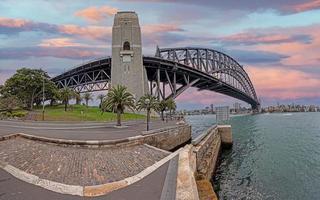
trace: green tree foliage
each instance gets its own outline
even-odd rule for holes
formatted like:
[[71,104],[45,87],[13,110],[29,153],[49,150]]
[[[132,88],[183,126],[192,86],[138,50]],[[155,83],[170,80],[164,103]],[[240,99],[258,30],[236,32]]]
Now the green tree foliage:
[[3,96],[4,90],[3,92],[4,88],[4,85],[0,85],[0,97]]
[[93,100],[92,94],[88,92],[84,93],[82,98],[83,98],[85,102],[87,107],[88,107],[88,104],[90,100]]
[[159,102],[158,110],[161,114],[161,118],[163,122],[164,120],[164,112],[167,108],[167,102],[164,100],[163,100]]
[[11,95],[3,97],[0,98],[0,111],[6,111],[10,113],[12,113],[13,110],[18,109],[21,107],[21,103],[19,99],[15,96]]
[[76,101],[76,105],[80,105],[82,100],[82,97],[79,92],[75,92],[74,95],[74,97]]
[[[149,94],[145,94],[147,95],[142,96],[137,103],[137,106],[138,110],[142,110],[143,109],[147,111],[147,124],[150,120],[150,113],[151,109],[155,110],[156,112],[159,108],[159,102],[156,97],[153,96]],[[147,126],[148,129],[149,125],[149,124]]]
[[2,90],[2,94],[3,92],[5,97],[7,95],[12,95],[17,97],[26,108],[32,110],[35,103],[40,104],[42,101],[42,94],[43,82],[44,80],[45,92],[45,100],[50,100],[54,97],[56,92],[57,92],[57,88],[54,83],[50,79],[50,78],[46,72],[40,69],[35,69],[23,68],[18,70],[17,70],[15,74],[5,82],[5,84]]
[[166,102],[168,110],[169,110],[170,118],[172,118],[172,111],[175,111],[176,109],[176,104],[173,98],[169,98]]
[[134,110],[135,108],[135,100],[132,94],[128,92],[126,87],[121,85],[117,85],[117,86],[111,88],[108,93],[106,98],[103,100],[102,104],[102,108],[103,110],[107,110],[116,111],[117,115],[117,126],[121,126],[121,114],[124,112],[125,108],[130,108],[128,109]]
[[99,94],[97,97],[97,100],[100,100],[99,108],[100,106],[100,109],[103,101],[103,99],[107,96],[103,94]]
[[67,111],[68,103],[69,105],[69,100],[75,97],[76,95],[76,93],[71,89],[67,87],[60,89],[60,99],[63,103],[65,106],[65,111]]

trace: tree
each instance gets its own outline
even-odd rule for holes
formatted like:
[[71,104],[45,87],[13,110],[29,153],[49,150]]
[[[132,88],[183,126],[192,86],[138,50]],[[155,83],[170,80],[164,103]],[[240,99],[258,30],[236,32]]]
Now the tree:
[[82,98],[85,100],[86,103],[87,108],[88,106],[88,102],[93,99],[92,94],[88,92],[84,93],[84,94]]
[[145,109],[147,112],[147,132],[149,129],[150,113],[151,109],[156,110],[158,110],[159,104],[159,102],[156,97],[153,96],[149,94],[145,94],[147,95],[142,96],[139,100],[137,104],[138,111],[139,110]]
[[79,92],[75,92],[74,95],[74,97],[76,101],[76,105],[80,105],[82,100],[82,98]]
[[38,103],[38,104],[42,102],[42,94],[43,82],[45,89],[45,100],[50,100],[54,93],[57,89],[56,85],[50,80],[50,78],[46,72],[40,69],[32,69],[24,68],[17,70],[15,74],[5,82],[5,84],[1,92],[7,95],[12,95],[17,97],[26,108],[32,110],[34,103]]
[[65,106],[65,109],[63,110],[67,111],[68,103],[69,105],[69,100],[73,98],[75,96],[75,92],[69,88],[67,87],[60,89],[60,97]]
[[174,98],[169,98],[166,102],[168,110],[169,110],[170,118],[171,120],[172,118],[172,111],[175,111],[176,109],[176,104],[174,100],[172,99]]
[[108,93],[107,96],[102,103],[102,109],[105,110],[109,110],[116,111],[117,115],[117,126],[121,126],[121,114],[124,112],[125,108],[130,108],[128,109],[134,110],[135,106],[135,100],[132,94],[128,92],[126,87],[121,85],[118,85],[111,88]]
[[161,114],[161,118],[163,122],[164,120],[164,112],[167,108],[167,102],[165,100],[161,100],[163,101],[160,101],[159,105],[158,110]]
[[103,101],[103,99],[107,96],[103,94],[99,94],[97,97],[97,100],[101,100],[100,101],[99,107],[100,109]]
[[4,94],[4,85],[0,85],[0,97],[4,95],[3,92]]
[[10,96],[2,97],[0,99],[0,111],[2,110],[9,111],[7,112],[12,113],[13,110],[16,109],[20,108],[21,104],[20,100],[15,96],[11,95]]

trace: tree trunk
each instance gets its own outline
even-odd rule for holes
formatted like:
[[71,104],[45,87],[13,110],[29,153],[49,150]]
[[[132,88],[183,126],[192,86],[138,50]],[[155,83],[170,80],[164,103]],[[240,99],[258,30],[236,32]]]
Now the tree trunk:
[[150,109],[147,109],[147,131],[149,131],[149,127],[150,117]]
[[164,120],[164,111],[162,109],[161,114],[161,118],[163,122]]
[[117,109],[117,126],[121,126],[121,110],[119,109]]
[[172,112],[170,108],[170,120],[172,120]]
[[32,93],[30,105],[30,110],[33,110],[33,105],[34,101],[35,89]]
[[65,113],[67,110],[68,100],[65,100],[64,104],[65,102]]

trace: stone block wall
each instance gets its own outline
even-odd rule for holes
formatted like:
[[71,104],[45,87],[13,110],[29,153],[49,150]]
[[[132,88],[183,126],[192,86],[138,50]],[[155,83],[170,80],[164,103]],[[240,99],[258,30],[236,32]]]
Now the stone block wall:
[[168,127],[161,129],[154,130],[146,132],[143,133],[143,143],[145,143],[158,148],[169,151],[174,149],[190,141],[191,137],[191,126],[186,124],[182,125],[181,125],[170,127]]
[[221,137],[218,130],[218,127],[214,127],[208,130],[207,134],[199,143],[194,146],[194,153],[196,154],[197,178],[199,180],[203,179],[210,180],[216,167],[217,161],[219,155],[221,144]]

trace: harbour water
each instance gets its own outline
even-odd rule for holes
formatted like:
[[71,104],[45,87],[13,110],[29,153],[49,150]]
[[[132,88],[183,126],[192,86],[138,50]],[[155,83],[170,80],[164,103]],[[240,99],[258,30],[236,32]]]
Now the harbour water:
[[[273,114],[263,114],[257,115],[235,116],[231,118],[230,123],[232,126],[234,144],[232,149],[222,153],[221,158],[221,162],[216,172],[216,175],[213,181],[215,189],[220,199],[227,199],[284,200],[299,200],[303,199],[314,200],[320,199],[320,113],[277,113]],[[187,120],[193,127],[193,137],[199,134],[215,123],[215,115],[203,115],[201,116],[188,116]]]

